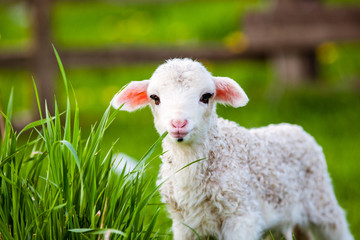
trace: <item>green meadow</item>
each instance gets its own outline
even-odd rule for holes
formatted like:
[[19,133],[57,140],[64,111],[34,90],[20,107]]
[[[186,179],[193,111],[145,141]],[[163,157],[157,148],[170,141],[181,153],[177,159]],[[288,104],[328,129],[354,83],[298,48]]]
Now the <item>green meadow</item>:
[[[25,131],[12,129],[10,122],[18,122],[27,118],[32,112],[39,111],[31,73],[25,70],[0,70],[0,86],[1,108],[6,129],[2,134],[0,158],[0,238],[7,239],[101,239],[111,233],[111,238],[132,239],[171,238],[171,221],[159,199],[155,184],[156,176],[161,162],[158,156],[162,150],[158,143],[159,136],[154,127],[150,109],[146,108],[132,113],[115,111],[109,107],[110,100],[121,87],[130,81],[147,79],[161,62],[155,62],[102,67],[65,67],[66,79],[59,69],[56,79],[56,112],[50,113],[42,112],[43,120],[29,125]],[[350,43],[327,42],[318,47],[316,53],[319,66],[317,79],[306,81],[297,86],[290,86],[278,80],[270,62],[248,60],[238,61],[202,61],[212,75],[231,77],[239,83],[250,98],[248,105],[238,109],[219,105],[217,109],[218,115],[250,128],[276,123],[287,122],[300,125],[315,138],[323,148],[338,200],[345,210],[355,239],[360,238],[360,190],[359,186],[360,154],[360,42]],[[138,46],[146,47],[159,46],[199,46],[203,44],[230,45],[242,30],[241,18],[247,11],[267,9],[268,2],[261,1],[250,1],[242,4],[237,1],[182,1],[153,3],[79,2],[68,1],[56,2],[53,14],[54,45],[58,49],[78,49]],[[29,17],[24,5],[20,3],[6,4],[0,3],[0,51],[29,49],[31,36]],[[141,161],[135,172],[115,174],[112,170],[113,156],[120,152]],[[325,1],[331,6],[356,4],[356,1]]]

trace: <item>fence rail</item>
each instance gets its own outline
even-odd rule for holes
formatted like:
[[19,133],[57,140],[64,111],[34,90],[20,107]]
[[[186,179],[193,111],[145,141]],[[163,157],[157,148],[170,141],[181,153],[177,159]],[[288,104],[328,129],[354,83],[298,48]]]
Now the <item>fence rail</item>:
[[[250,50],[240,53],[235,52],[223,47],[210,47],[176,48],[163,48],[132,47],[134,48],[99,50],[59,50],[62,61],[65,66],[101,66],[121,64],[127,63],[128,64],[156,61],[162,61],[166,59],[177,57],[190,57],[195,59],[218,60],[248,59],[261,60],[265,60],[267,55],[260,51],[250,51]],[[0,54],[0,68],[10,69],[17,69],[30,68],[33,64],[33,56],[29,53],[10,53],[8,54]],[[52,58],[52,62],[54,63],[55,58]]]

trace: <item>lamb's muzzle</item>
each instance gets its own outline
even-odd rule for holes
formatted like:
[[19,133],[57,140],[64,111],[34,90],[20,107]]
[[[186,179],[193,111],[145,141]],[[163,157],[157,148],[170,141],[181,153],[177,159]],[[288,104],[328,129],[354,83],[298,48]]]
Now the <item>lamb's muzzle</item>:
[[178,142],[182,142],[184,137],[188,134],[188,131],[186,127],[188,122],[186,119],[184,120],[171,120],[170,123],[171,127],[172,127],[169,133],[172,137],[177,139]]

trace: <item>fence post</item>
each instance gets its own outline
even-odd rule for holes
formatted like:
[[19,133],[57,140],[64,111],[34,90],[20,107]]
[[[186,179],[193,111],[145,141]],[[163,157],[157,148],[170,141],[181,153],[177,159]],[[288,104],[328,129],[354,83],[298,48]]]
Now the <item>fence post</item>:
[[314,80],[317,74],[317,66],[316,59],[314,51],[301,52],[299,51],[278,51],[275,53],[271,54],[270,59],[271,63],[275,70],[276,78],[283,82],[287,84],[296,86],[302,81]]
[[46,100],[48,108],[52,113],[54,109],[54,103],[53,99],[54,93],[54,70],[55,66],[54,56],[51,44],[52,43],[51,30],[51,20],[52,0],[30,0],[29,2],[32,15],[33,33],[33,40],[31,52],[31,66],[33,70],[35,80],[37,84],[41,106],[43,114],[45,113],[45,100]]

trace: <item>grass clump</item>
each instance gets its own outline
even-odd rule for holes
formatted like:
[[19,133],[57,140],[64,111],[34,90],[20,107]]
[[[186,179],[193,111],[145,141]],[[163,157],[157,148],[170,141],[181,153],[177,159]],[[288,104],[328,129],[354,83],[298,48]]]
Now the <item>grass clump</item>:
[[[113,145],[106,151],[101,147],[104,134],[118,112],[112,111],[109,105],[99,123],[92,126],[92,130],[86,138],[82,137],[79,122],[79,109],[75,98],[74,110],[71,105],[68,82],[61,62],[55,50],[65,86],[67,98],[66,112],[61,113],[55,100],[55,110],[53,117],[48,110],[42,114],[35,84],[34,83],[41,119],[28,125],[19,132],[15,131],[11,123],[14,93],[10,94],[6,113],[1,112],[4,123],[1,130],[0,151],[0,239],[102,239],[102,234],[106,240],[111,236],[112,239],[154,239],[161,235],[153,230],[159,213],[159,206],[149,205],[157,190],[153,185],[154,180],[147,178],[145,162],[162,140],[157,141],[132,172],[123,171],[119,174],[112,170],[114,162],[113,158],[114,152]],[[26,135],[26,142],[20,141]]]

